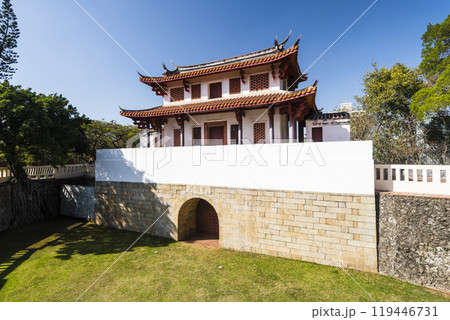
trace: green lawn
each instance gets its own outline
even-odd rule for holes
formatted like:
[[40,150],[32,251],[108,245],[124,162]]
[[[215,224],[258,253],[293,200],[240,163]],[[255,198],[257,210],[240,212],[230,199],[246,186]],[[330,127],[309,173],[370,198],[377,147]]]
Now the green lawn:
[[[176,242],[146,235],[109,270],[83,297],[80,301],[370,301],[368,296],[340,269],[311,263],[255,254],[213,249]],[[112,229],[70,218],[60,218],[53,220],[0,232],[0,301],[73,301],[138,237],[137,233]],[[349,274],[378,301],[450,301],[444,297],[431,293],[422,288],[390,277],[348,270]]]

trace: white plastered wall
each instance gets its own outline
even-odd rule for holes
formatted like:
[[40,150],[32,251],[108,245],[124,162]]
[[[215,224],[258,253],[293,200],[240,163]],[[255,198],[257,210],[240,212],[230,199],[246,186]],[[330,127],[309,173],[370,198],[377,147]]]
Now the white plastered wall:
[[[190,86],[194,84],[201,84],[201,99],[197,100],[198,101],[208,100],[209,90],[209,83],[222,82],[222,97],[232,97],[236,95],[229,95],[229,79],[234,78],[240,78],[240,71],[230,71],[191,79],[187,79],[189,86],[189,91],[184,90],[184,101],[170,102],[168,94],[164,96],[163,101],[164,105],[179,104],[185,102],[192,102],[191,97]],[[249,86],[249,75],[255,74],[269,72],[269,88],[266,92],[280,90],[280,81],[276,70],[274,78],[270,65],[261,66],[245,69],[245,82],[241,82],[241,94],[246,94],[250,93]],[[167,91],[169,94],[171,88],[179,87],[183,86],[183,82],[180,80],[168,84]],[[274,69],[277,70],[278,66]]]
[[[227,143],[229,144],[231,137],[231,132],[230,125],[238,125],[234,111],[229,112],[215,113],[200,115],[190,115],[189,120],[184,122],[185,131],[185,146],[192,146],[192,135],[194,127],[201,127],[202,140],[204,137],[204,124],[207,123],[220,122],[227,121]],[[255,121],[259,123],[265,123],[266,139],[269,139],[269,121],[266,107],[260,109],[246,110],[242,125],[244,143],[253,143],[253,125]],[[173,135],[174,129],[179,129],[180,127],[174,118],[169,118],[167,123],[164,127],[165,146],[169,147],[173,146]],[[279,127],[278,119],[279,115],[276,118],[274,115],[274,127],[277,128]],[[275,135],[277,138],[277,134],[281,130],[275,130]]]
[[96,181],[115,181],[145,183],[155,183],[221,186],[240,188],[288,190],[361,194],[374,194],[374,167],[372,157],[372,141],[348,141],[343,142],[301,143],[214,146],[201,146],[177,148],[148,148],[97,150]]
[[311,143],[312,139],[312,128],[319,127],[323,127],[323,142],[332,141],[350,141],[350,122],[348,118],[344,120],[331,120],[324,124],[320,123],[314,124],[315,120],[306,120],[306,141]]

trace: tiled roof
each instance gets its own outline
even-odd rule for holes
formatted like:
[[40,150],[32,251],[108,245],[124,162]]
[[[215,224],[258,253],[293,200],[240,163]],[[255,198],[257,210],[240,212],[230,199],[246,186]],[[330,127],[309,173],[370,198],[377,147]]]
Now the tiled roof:
[[238,107],[248,108],[269,105],[275,103],[285,102],[312,95],[316,93],[317,87],[310,86],[310,87],[294,92],[275,92],[264,94],[237,97],[233,98],[225,98],[206,101],[195,101],[191,103],[187,103],[167,106],[160,106],[155,108],[144,110],[121,110],[120,115],[131,118],[140,117],[170,116],[188,113],[203,113],[221,111]]
[[140,77],[140,81],[144,83],[148,83],[165,82],[184,79],[206,75],[216,73],[234,70],[260,65],[271,63],[278,61],[282,59],[298,52],[298,45],[295,45],[288,49],[289,50],[282,51],[276,54],[270,55],[263,57],[252,59],[240,62],[223,65],[217,67],[202,69],[195,71],[180,73],[179,74],[162,77],[146,77],[144,76]]
[[[174,72],[178,73],[180,72],[182,73],[202,69],[211,68],[233,63],[241,62],[247,60],[265,57],[269,55],[273,55],[280,52],[284,50],[285,43],[289,40],[292,30],[284,40],[280,42],[275,38],[275,45],[271,47],[237,56],[219,60],[193,65],[185,66],[177,65],[172,62],[172,63],[177,69],[173,71],[165,70],[170,73]],[[299,39],[294,43],[297,44]],[[171,74],[163,74],[167,76]]]
[[326,113],[313,115],[307,118],[309,119],[306,120],[329,120],[342,119],[346,119],[350,118],[350,114],[346,112],[336,112],[332,113]]

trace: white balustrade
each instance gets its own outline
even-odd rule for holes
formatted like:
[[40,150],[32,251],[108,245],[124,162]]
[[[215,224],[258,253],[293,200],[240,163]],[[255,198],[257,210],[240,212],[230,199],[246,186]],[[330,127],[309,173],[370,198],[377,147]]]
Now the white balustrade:
[[[25,171],[30,179],[38,180],[39,179],[60,179],[80,177],[88,177],[95,178],[95,164],[76,164],[74,165],[70,165],[54,167],[50,166],[36,166],[24,167]],[[12,179],[13,175],[8,168],[0,168],[0,183],[5,182]]]
[[450,195],[450,184],[448,180],[448,176],[450,173],[450,165],[400,165],[376,164],[374,173],[375,185],[375,189],[379,191],[401,192],[408,193],[446,195]]

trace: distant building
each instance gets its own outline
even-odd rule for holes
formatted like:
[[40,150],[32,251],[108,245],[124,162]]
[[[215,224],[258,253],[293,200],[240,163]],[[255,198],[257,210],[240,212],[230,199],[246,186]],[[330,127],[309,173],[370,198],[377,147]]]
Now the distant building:
[[309,117],[306,121],[306,132],[307,142],[338,141],[350,141],[350,117],[349,113],[345,112],[337,112],[335,113],[318,114]]
[[341,103],[340,106],[340,111],[349,113],[353,111],[352,103],[351,102],[347,102],[345,103]]

